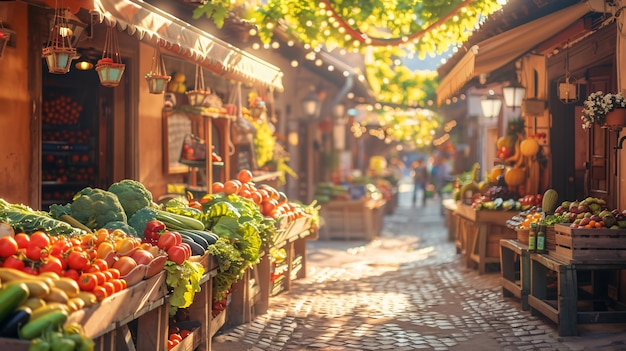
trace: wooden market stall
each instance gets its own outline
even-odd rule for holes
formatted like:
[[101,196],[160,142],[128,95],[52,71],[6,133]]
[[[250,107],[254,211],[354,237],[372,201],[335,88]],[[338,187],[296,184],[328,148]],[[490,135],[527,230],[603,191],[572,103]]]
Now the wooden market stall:
[[324,224],[320,230],[320,238],[325,239],[358,240],[371,240],[379,236],[382,226],[386,201],[383,199],[376,199],[365,198],[358,200],[333,200],[323,204],[320,215],[324,220]]
[[480,274],[485,273],[487,264],[495,263],[500,264],[500,239],[513,239],[517,237],[516,232],[506,226],[506,221],[512,218],[514,212],[510,211],[488,210],[476,210],[470,206],[458,201],[454,214],[456,219],[455,228],[455,243],[457,248],[457,252],[465,256],[467,267],[476,265]]

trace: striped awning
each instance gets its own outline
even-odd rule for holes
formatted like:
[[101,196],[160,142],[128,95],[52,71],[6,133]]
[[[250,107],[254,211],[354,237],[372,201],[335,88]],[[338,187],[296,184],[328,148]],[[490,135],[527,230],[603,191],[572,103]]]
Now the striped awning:
[[126,31],[131,35],[135,35],[141,40],[156,42],[158,38],[165,42],[166,49],[189,58],[214,73],[232,80],[261,85],[280,91],[284,90],[282,80],[283,73],[279,68],[252,55],[228,43],[141,0],[93,0],[94,10],[100,17],[101,22],[106,21],[111,25],[116,25],[119,30]]

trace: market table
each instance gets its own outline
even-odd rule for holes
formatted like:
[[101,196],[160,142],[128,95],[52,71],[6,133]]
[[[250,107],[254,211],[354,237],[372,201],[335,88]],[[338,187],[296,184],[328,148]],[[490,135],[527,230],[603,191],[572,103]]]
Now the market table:
[[465,256],[467,266],[470,267],[477,265],[479,274],[485,273],[487,264],[492,263],[500,263],[500,239],[515,239],[517,236],[516,232],[506,226],[506,221],[512,218],[515,212],[511,211],[487,210],[477,210],[461,202],[457,202],[457,207],[454,214],[457,218],[456,225],[455,240],[457,247],[457,251]]
[[530,288],[530,263],[528,246],[514,239],[500,239],[500,258],[501,276],[500,281],[502,288],[503,297],[509,297],[514,296],[520,299],[522,310],[529,310],[528,300],[528,296]]
[[626,261],[609,263],[605,262],[565,261],[556,258],[549,254],[531,253],[530,257],[531,275],[530,292],[528,300],[532,314],[540,313],[558,324],[559,336],[573,336],[578,334],[578,324],[626,323],[626,312],[625,307],[611,297],[607,272],[626,269]]

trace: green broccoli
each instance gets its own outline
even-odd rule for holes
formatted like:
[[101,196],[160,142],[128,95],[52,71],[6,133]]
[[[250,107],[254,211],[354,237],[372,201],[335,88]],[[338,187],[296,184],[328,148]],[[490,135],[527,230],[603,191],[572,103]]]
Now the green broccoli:
[[156,219],[156,211],[151,208],[146,207],[139,210],[132,215],[128,220],[128,224],[136,231],[139,236],[143,236],[147,223],[151,221]]
[[118,198],[128,218],[130,218],[134,213],[143,208],[148,207],[152,207],[154,206],[152,194],[143,184],[135,180],[129,179],[125,179],[118,182],[114,183],[109,187],[108,191],[115,194]]
[[120,229],[127,234],[136,237],[140,237],[135,229],[125,222],[121,221],[115,221],[107,223],[103,228],[105,229],[112,230]]
[[127,217],[121,204],[117,196],[113,193],[102,189],[96,188],[86,187],[79,192],[74,196],[73,201],[70,206],[72,216],[77,220],[91,229],[98,229],[104,227],[107,223],[115,221],[127,222]]

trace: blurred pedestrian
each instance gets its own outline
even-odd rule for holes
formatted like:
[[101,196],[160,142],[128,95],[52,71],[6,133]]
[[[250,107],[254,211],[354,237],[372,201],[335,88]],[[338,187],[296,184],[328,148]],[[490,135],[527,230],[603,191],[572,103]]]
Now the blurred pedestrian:
[[421,203],[423,207],[426,202],[426,187],[430,180],[430,175],[426,164],[424,159],[420,158],[413,163],[412,171],[413,177],[413,181],[414,185],[412,202],[415,207],[417,202],[418,192],[421,193]]

